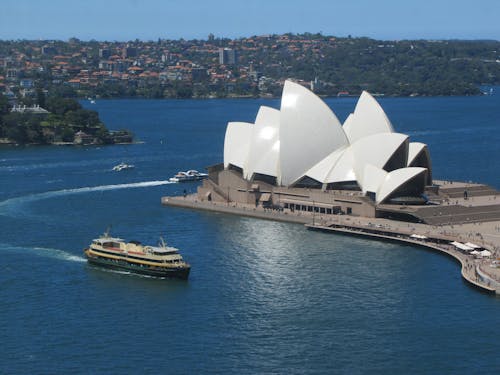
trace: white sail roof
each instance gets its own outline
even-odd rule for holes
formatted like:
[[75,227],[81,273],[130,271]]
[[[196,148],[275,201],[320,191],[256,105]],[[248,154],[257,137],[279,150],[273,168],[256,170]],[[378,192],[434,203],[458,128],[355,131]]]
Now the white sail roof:
[[224,167],[227,168],[230,164],[244,169],[247,161],[252,133],[253,124],[244,122],[229,122],[226,129],[224,145]]
[[341,147],[333,152],[311,168],[305,174],[305,175],[318,181],[324,183],[327,179],[328,176],[331,172],[340,158],[341,158],[343,154],[347,147]]
[[422,173],[427,173],[427,169],[419,167],[408,167],[395,170],[387,174],[376,195],[376,204],[381,203],[400,187],[413,178]]
[[427,145],[419,142],[410,142],[408,152],[408,159],[407,166],[412,167],[420,167],[427,168],[428,172],[428,179],[427,183],[432,185],[432,169],[430,155]]
[[363,172],[364,176],[364,182],[361,187],[364,194],[370,192],[377,193],[377,192],[387,176],[388,172],[387,172],[381,168],[375,166],[371,164],[366,164]]
[[343,128],[351,144],[362,138],[373,134],[382,133],[390,133],[394,131],[391,123],[379,103],[368,93],[368,92],[363,91],[356,105],[354,113],[347,118],[344,124]]
[[280,175],[279,155],[280,149],[280,140],[276,140],[272,146],[270,150],[263,154],[260,160],[255,164],[254,173],[258,173],[276,177]]
[[345,134],[351,144],[352,142],[349,136],[350,129],[351,129],[353,125],[352,123],[354,120],[354,114],[352,113],[350,113],[344,122],[342,126]]
[[347,147],[342,153],[340,157],[326,178],[323,182],[326,183],[334,183],[341,182],[356,181],[356,176],[354,170],[354,156],[350,147]]
[[279,148],[279,137],[280,115],[279,110],[265,106],[261,106],[257,115],[253,126],[248,158],[244,174],[245,178],[250,179],[254,173],[264,174],[276,177],[278,172]]
[[[400,133],[378,133],[361,138],[350,146],[354,156],[354,164],[353,166],[359,183],[362,186],[364,182],[363,179],[365,165],[370,164],[376,167],[383,169],[387,163],[400,148],[402,145],[407,144],[408,136]],[[402,155],[401,162],[396,168],[402,168],[406,166],[406,155]],[[402,150],[406,154],[407,150]]]
[[279,179],[282,185],[289,185],[294,182],[312,167],[335,150],[348,144],[347,138],[343,131],[339,120],[326,104],[316,95],[302,86],[287,80],[284,86],[281,103],[280,140],[280,163],[281,175]]
[[408,166],[418,157],[421,152],[423,152],[426,147],[426,145],[422,143],[418,142],[410,142],[408,152]]
[[242,122],[230,122],[227,127],[224,145],[224,166],[234,165],[243,169],[244,177],[249,180],[257,173],[275,177],[278,184],[288,186],[292,185],[306,176],[323,184],[354,182],[360,186],[363,193],[375,193],[375,203],[382,203],[391,196],[420,194],[426,182],[431,180],[430,157],[426,144],[416,142],[409,143],[408,136],[393,131],[392,126],[384,112],[372,96],[363,91],[353,114],[349,115],[342,127],[335,115],[323,101],[309,90],[293,82],[285,81],[280,111],[264,106],[260,108],[254,124]]

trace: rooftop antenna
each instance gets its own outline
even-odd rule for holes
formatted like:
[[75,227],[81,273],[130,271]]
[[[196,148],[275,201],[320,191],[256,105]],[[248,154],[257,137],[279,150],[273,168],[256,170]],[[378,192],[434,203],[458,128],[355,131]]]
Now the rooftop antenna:
[[160,247],[165,248],[168,246],[166,244],[163,237],[161,236],[160,235],[159,243]]
[[108,237],[110,236],[110,232],[112,225],[109,225],[106,229],[106,230],[103,235],[103,237]]

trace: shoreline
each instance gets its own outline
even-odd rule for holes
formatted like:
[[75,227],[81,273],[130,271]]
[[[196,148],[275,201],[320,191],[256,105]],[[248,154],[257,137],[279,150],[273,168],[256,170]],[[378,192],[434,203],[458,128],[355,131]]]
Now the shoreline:
[[[173,97],[151,98],[143,96],[121,96],[99,97],[98,100],[177,100],[181,101],[188,100],[198,100],[202,101],[209,100],[246,99],[252,100],[263,99],[267,99],[271,100],[280,98],[280,95],[275,96],[263,95],[256,96],[248,95],[237,95],[235,96],[218,97],[216,96],[190,97]],[[418,94],[417,95],[411,94],[405,95],[385,94],[373,95],[382,98],[446,98],[469,97],[474,97],[491,96],[483,92],[479,92],[475,94],[438,94],[434,95]],[[342,95],[325,95],[319,94],[317,95],[323,99],[336,99],[355,98],[359,97],[360,93],[354,93],[356,94]],[[85,102],[87,97],[77,97],[76,99],[81,102]],[[499,85],[490,85],[493,87],[497,87]]]
[[[196,193],[185,197],[161,197],[161,205],[250,217],[268,220],[303,224],[307,229],[345,235],[367,237],[377,240],[399,242],[432,250],[450,256],[461,264],[461,276],[471,285],[486,293],[500,295],[500,280],[483,269],[488,266],[484,259],[478,259],[455,249],[450,243],[454,241],[464,241],[469,234],[464,229],[458,230],[457,226],[449,228],[444,226],[438,228],[425,224],[419,224],[399,222],[393,220],[344,215],[325,215],[306,213],[296,213],[292,214],[288,212],[265,209],[248,205],[237,204],[233,202],[221,203],[199,201],[196,197]],[[494,253],[497,248],[496,244],[488,243],[483,240],[482,246]],[[419,233],[426,239],[417,239],[410,236]]]
[[26,143],[22,144],[14,142],[0,142],[0,147],[4,146],[17,147],[30,147],[35,146],[33,147],[44,146],[79,146],[77,147],[86,146],[103,146],[126,145],[141,144],[146,143],[143,141],[136,141],[132,142],[126,142],[108,143],[110,144],[102,143],[76,144],[72,142],[65,142],[43,143]]

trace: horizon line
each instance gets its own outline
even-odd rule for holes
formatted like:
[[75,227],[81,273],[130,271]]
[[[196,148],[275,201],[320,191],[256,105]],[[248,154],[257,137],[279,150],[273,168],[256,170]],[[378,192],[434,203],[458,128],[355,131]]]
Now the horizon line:
[[[272,37],[288,35],[295,36],[303,36],[308,35],[325,37],[326,38],[349,39],[368,39],[376,41],[389,41],[393,42],[408,41],[487,41],[500,42],[500,39],[488,38],[462,38],[458,37],[440,38],[386,38],[382,39],[368,36],[354,36],[350,34],[346,36],[341,36],[330,34],[324,34],[321,32],[306,32],[299,33],[290,32],[282,33],[275,33],[255,34],[251,35],[234,37],[220,36],[214,36],[214,40],[231,40],[229,41],[242,40],[257,37]],[[105,42],[118,43],[141,42],[157,42],[158,40],[167,41],[209,41],[209,37],[199,38],[193,38],[187,39],[183,37],[171,38],[158,37],[154,38],[117,39],[100,39],[92,38],[88,39],[73,36],[65,38],[48,38],[43,37],[35,38],[22,37],[16,38],[0,38],[0,41],[27,41],[31,42],[38,41],[53,41],[68,42],[74,39],[83,42]]]

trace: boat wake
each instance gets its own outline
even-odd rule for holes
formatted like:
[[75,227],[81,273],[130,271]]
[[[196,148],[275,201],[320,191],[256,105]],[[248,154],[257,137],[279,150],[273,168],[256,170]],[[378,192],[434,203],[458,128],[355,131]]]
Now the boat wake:
[[[433,136],[443,134],[448,134],[450,130],[446,129],[429,129],[425,130],[410,130],[405,133],[413,137],[424,136]],[[471,133],[481,131],[495,130],[495,127],[489,126],[475,126],[474,128],[468,127],[461,127],[453,129],[454,133]]]
[[30,247],[14,246],[7,244],[0,244],[0,249],[3,251],[9,251],[19,253],[23,252],[59,260],[73,262],[86,262],[86,259],[82,256],[76,255],[66,251],[58,249],[53,248],[35,247]]
[[158,276],[146,275],[128,271],[102,267],[95,265],[90,265],[91,267],[100,271],[100,272],[104,272],[123,275],[128,277],[128,276],[136,278],[153,279],[162,280],[171,279],[173,278],[162,277]]
[[84,187],[69,189],[65,189],[32,194],[8,199],[0,202],[0,215],[5,215],[9,213],[13,207],[17,207],[18,205],[51,198],[68,195],[104,191],[123,189],[141,188],[165,185],[174,183],[167,180],[158,180],[154,181],[147,181],[134,183],[118,184],[105,185],[88,187]]

